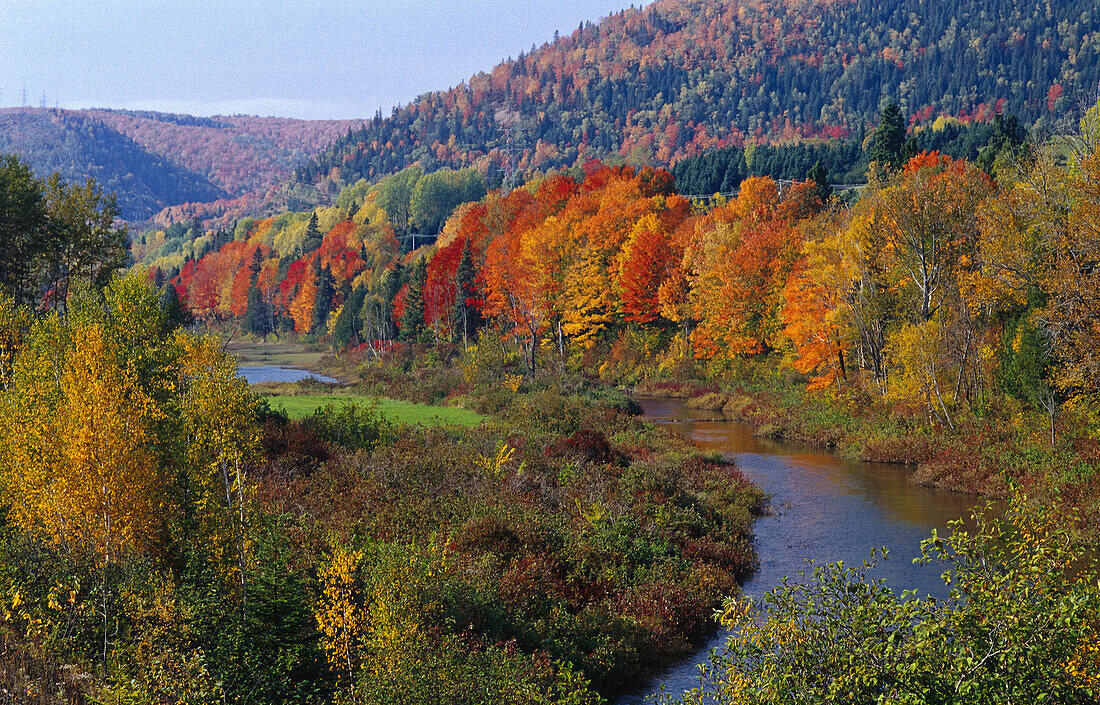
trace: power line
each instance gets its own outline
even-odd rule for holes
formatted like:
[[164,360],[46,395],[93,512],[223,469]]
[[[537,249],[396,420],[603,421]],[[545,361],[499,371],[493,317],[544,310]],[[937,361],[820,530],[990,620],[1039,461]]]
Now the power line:
[[[720,197],[728,199],[738,197],[739,190],[727,192],[719,192],[707,195],[685,194],[680,194],[685,198],[691,200],[707,200],[716,197]],[[861,190],[867,186],[865,182],[864,184],[830,184],[830,188],[834,191],[855,190]],[[781,192],[784,187],[806,182],[802,181],[780,179],[782,180],[774,180],[779,187]]]

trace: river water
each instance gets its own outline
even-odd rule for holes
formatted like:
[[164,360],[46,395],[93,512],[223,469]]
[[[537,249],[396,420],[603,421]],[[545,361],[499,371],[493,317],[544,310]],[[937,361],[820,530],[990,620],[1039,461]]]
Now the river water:
[[[639,399],[646,419],[672,427],[692,439],[700,448],[733,455],[742,473],[771,495],[771,512],[754,522],[755,543],[761,567],[742,587],[746,595],[761,596],[787,577],[795,580],[799,571],[807,568],[806,558],[821,563],[841,560],[853,566],[868,558],[872,548],[887,547],[890,551],[890,561],[880,562],[872,577],[883,577],[895,591],[911,589],[942,598],[948,593],[940,578],[942,565],[918,566],[911,561],[919,555],[919,543],[935,528],[943,532],[950,520],[968,516],[979,502],[977,498],[910,485],[907,481],[908,470],[899,466],[846,461],[827,451],[789,443],[774,443],[754,437],[752,426],[728,420],[709,420],[720,413],[691,410],[681,400]],[[668,693],[682,693],[698,685],[698,664],[704,661],[711,650],[723,644],[726,635],[718,633],[690,657],[665,668],[635,692],[616,699],[617,705],[633,705],[646,702],[663,685]]]
[[267,382],[295,382],[311,378],[324,383],[339,383],[338,379],[301,369],[275,366],[271,365],[243,365],[238,367],[238,374],[251,385]]

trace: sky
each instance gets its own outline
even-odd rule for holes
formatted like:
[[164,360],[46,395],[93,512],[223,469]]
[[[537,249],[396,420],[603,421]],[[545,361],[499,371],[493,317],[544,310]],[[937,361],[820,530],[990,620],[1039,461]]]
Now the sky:
[[475,74],[552,39],[555,29],[567,35],[583,21],[595,21],[640,0],[125,0],[0,0],[0,107],[24,105],[24,87],[27,105],[69,108],[112,107],[207,115],[249,114],[310,119],[370,118],[379,108],[385,113],[425,92],[453,87]]

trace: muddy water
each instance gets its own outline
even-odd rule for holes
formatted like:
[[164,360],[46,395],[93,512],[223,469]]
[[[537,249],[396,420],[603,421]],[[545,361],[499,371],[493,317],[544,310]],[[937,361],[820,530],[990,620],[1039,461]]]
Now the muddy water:
[[[943,567],[914,565],[912,559],[919,555],[919,542],[935,528],[942,532],[951,520],[968,516],[979,500],[971,497],[909,485],[905,468],[889,465],[851,462],[819,449],[791,444],[774,443],[754,437],[751,426],[727,420],[708,420],[719,413],[694,411],[678,400],[640,399],[646,419],[671,426],[691,438],[700,448],[731,454],[746,477],[770,494],[772,511],[755,522],[754,534],[761,567],[743,586],[744,592],[757,597],[774,588],[784,576],[796,580],[798,571],[807,568],[805,561],[859,563],[868,557],[872,548],[888,547],[891,559],[880,563],[873,576],[886,578],[889,585],[898,592],[908,588],[941,598],[948,593],[939,576]],[[650,683],[640,684],[638,691],[618,699],[620,705],[644,702],[663,685],[668,693],[682,693],[697,685],[698,666],[711,650],[724,642],[721,632],[690,657],[657,673]]]

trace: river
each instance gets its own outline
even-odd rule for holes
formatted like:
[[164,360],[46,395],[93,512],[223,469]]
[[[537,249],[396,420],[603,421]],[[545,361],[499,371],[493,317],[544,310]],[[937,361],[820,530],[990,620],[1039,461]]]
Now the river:
[[[709,420],[719,413],[692,410],[681,400],[639,399],[646,419],[668,425],[692,439],[699,448],[733,455],[743,474],[771,495],[771,512],[754,522],[755,543],[761,567],[742,587],[746,594],[759,597],[773,588],[785,577],[796,578],[798,571],[806,568],[806,558],[825,563],[840,560],[855,565],[868,558],[872,548],[888,547],[891,560],[880,563],[873,577],[883,577],[894,590],[912,589],[941,598],[948,593],[940,578],[942,565],[918,566],[911,561],[919,554],[919,544],[934,528],[943,531],[951,520],[968,516],[979,502],[977,498],[910,485],[907,481],[908,470],[900,466],[851,462],[823,450],[795,444],[769,442],[755,437],[751,426],[728,420]],[[647,701],[663,685],[668,693],[682,693],[698,685],[698,664],[705,661],[710,650],[723,644],[726,635],[718,633],[690,657],[666,667],[635,692],[617,698],[616,705],[635,705]]]
[[317,373],[302,369],[276,366],[272,365],[240,365],[237,373],[251,385],[267,382],[276,382],[280,383],[293,382],[309,379],[313,379],[319,382],[334,384],[339,383],[337,379]]

